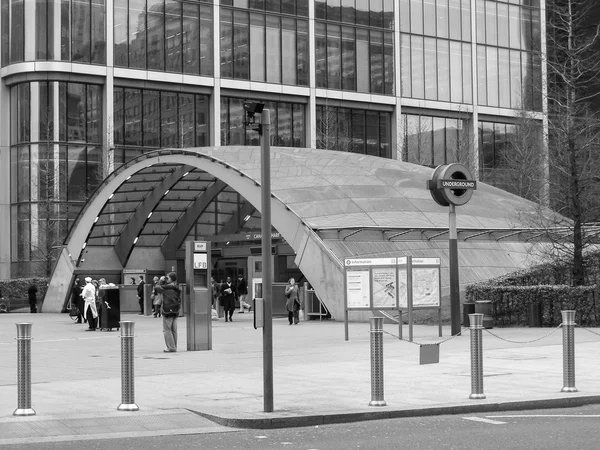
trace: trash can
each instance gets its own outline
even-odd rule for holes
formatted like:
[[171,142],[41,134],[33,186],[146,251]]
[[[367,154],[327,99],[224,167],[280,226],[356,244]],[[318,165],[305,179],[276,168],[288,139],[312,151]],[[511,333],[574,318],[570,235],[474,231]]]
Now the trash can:
[[528,323],[529,327],[542,327],[542,313],[541,302],[535,301],[531,301],[528,306]]
[[489,329],[493,328],[492,305],[492,301],[475,301],[475,313],[483,314],[483,326],[485,329]]
[[463,306],[463,315],[462,326],[465,327],[470,327],[469,313],[470,314],[476,313],[475,312],[475,303],[464,303]]

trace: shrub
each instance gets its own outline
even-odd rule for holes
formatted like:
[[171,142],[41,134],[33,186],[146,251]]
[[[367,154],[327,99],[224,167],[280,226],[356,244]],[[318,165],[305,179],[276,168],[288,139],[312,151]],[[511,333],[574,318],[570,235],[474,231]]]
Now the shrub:
[[20,278],[22,279],[0,280],[0,291],[5,299],[24,301],[27,303],[28,297],[28,290],[31,284],[35,284],[38,289],[37,298],[41,301],[44,297],[48,287],[49,280],[46,278]]

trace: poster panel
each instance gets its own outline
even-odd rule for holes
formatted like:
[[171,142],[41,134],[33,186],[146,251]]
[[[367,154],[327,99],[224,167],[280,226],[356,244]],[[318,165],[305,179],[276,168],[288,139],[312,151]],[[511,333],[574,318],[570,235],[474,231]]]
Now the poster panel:
[[396,308],[396,275],[394,267],[372,267],[372,274],[373,298],[373,308]]
[[413,307],[440,307],[439,275],[439,267],[418,267],[413,266],[412,273],[413,299]]
[[207,254],[205,253],[194,253],[193,256],[193,268],[196,269],[201,269],[206,270],[208,266],[207,259]]
[[401,309],[406,309],[408,306],[408,275],[406,266],[398,266],[398,275],[397,279],[398,287],[398,307]]
[[347,308],[370,308],[370,290],[369,269],[363,270],[346,270],[346,288]]

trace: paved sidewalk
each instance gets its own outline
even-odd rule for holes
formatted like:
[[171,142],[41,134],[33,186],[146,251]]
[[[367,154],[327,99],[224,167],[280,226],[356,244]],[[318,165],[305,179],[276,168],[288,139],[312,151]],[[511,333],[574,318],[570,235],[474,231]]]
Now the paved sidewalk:
[[[419,365],[419,345],[396,339],[398,325],[386,324],[383,342],[384,365],[385,407],[370,407],[371,385],[369,323],[350,323],[349,341],[344,341],[344,323],[331,321],[305,321],[296,326],[288,326],[286,317],[273,320],[274,388],[274,413],[264,413],[262,331],[253,329],[253,313],[235,314],[233,323],[213,322],[213,351],[186,352],[185,318],[179,318],[179,353],[163,354],[162,321],[151,316],[123,315],[122,320],[135,320],[135,401],[141,410],[137,412],[116,412],[121,401],[120,332],[84,332],[88,325],[76,324],[65,314],[40,314],[10,313],[0,315],[0,444],[82,439],[83,434],[92,432],[92,438],[105,438],[185,433],[221,432],[231,427],[264,428],[302,426],[383,418],[569,406],[600,402],[600,335],[578,328],[576,332],[576,393],[563,393],[562,330],[543,328],[497,328],[483,332],[485,400],[470,400],[470,339],[468,331],[441,344],[439,364]],[[17,408],[16,322],[32,322],[32,407],[38,415],[30,417],[15,417],[11,414]],[[444,327],[444,337],[439,339],[437,326],[414,327],[414,341],[422,344],[440,342],[450,335],[450,327]]]

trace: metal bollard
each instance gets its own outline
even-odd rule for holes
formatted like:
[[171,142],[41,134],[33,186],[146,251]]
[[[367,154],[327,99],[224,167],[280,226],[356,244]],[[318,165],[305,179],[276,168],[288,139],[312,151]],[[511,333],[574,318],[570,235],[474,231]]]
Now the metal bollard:
[[134,328],[135,322],[131,321],[120,321],[121,335],[121,372],[122,394],[122,401],[116,410],[123,411],[138,411],[139,407],[135,403],[134,374]]
[[483,345],[482,341],[483,325],[483,320],[484,314],[478,313],[470,314],[469,313],[471,354],[471,388],[472,392],[469,397],[471,399],[485,399],[486,397],[483,391]]
[[17,375],[18,389],[18,406],[12,415],[19,416],[27,416],[36,415],[36,413],[31,407],[31,335],[32,323],[16,323],[17,331],[17,359],[18,371]]
[[561,311],[562,317],[563,341],[563,387],[560,392],[577,392],[577,388],[575,386],[575,340],[574,336],[575,322],[575,310],[569,310],[567,311]]
[[383,358],[383,318],[377,317],[372,317],[370,320],[370,332],[371,354],[371,400],[368,406],[386,406],[386,403],[384,399],[384,381]]

